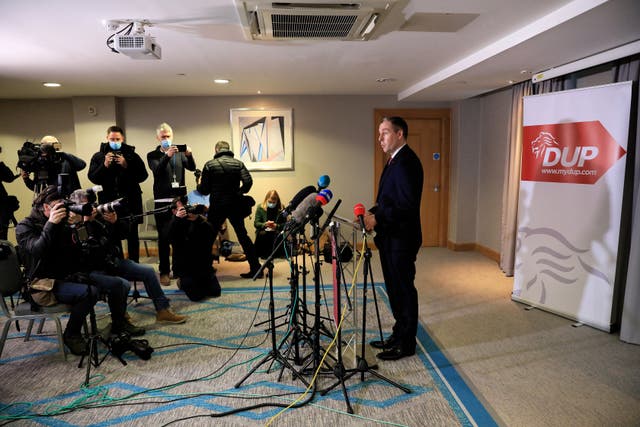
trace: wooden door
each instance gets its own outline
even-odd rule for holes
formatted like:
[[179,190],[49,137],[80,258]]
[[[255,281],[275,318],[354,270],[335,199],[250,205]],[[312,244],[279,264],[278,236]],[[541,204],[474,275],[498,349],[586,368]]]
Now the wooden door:
[[378,126],[384,116],[399,116],[404,118],[407,122],[409,130],[407,141],[410,147],[414,150],[421,160],[424,172],[423,188],[421,204],[422,245],[447,247],[449,168],[450,136],[450,111],[446,109],[381,109],[374,112],[375,136],[375,165],[374,194],[377,194],[380,175],[387,159],[378,142]]

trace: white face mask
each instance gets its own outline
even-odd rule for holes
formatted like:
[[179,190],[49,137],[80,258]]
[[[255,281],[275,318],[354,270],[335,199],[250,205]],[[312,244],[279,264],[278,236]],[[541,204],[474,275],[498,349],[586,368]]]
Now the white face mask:
[[267,205],[267,207],[272,209],[276,207],[276,203],[274,203],[268,202]]

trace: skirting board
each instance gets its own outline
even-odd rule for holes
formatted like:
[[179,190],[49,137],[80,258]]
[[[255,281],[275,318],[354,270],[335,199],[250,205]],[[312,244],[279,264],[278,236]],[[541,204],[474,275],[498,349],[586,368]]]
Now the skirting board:
[[447,248],[454,251],[476,251],[493,260],[500,263],[500,253],[493,250],[482,245],[475,243],[456,243],[448,240],[447,244]]

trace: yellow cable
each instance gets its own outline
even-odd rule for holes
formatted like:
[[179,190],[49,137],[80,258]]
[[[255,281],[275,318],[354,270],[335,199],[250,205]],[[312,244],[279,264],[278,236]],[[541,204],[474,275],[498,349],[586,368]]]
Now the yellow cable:
[[[338,338],[338,330],[341,330],[343,322],[345,318],[346,310],[343,310],[340,321],[337,327],[336,334],[325,351],[325,353],[320,362],[306,390],[295,400],[288,406],[280,411],[272,417],[270,418],[265,427],[269,427],[279,416],[302,400],[309,392],[315,382],[326,357]],[[366,233],[363,238],[361,255],[355,269],[351,286],[347,295],[351,297],[353,290],[356,284],[357,273],[361,267],[362,260],[364,259],[366,240]]]

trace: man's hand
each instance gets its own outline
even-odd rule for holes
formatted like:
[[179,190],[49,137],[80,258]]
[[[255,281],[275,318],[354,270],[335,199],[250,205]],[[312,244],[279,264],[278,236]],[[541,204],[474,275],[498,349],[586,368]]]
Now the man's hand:
[[105,220],[106,221],[112,224],[116,223],[117,219],[117,213],[115,212],[104,212],[102,215]]
[[178,150],[177,146],[173,145],[169,147],[165,153],[169,158],[171,158],[175,155],[174,154],[178,152]]
[[49,215],[48,221],[55,224],[59,224],[63,219],[67,217],[67,210],[63,202],[60,202],[51,208]]
[[376,219],[374,214],[367,212],[367,213],[364,217],[365,230],[368,232],[372,231],[375,227],[377,223]]

